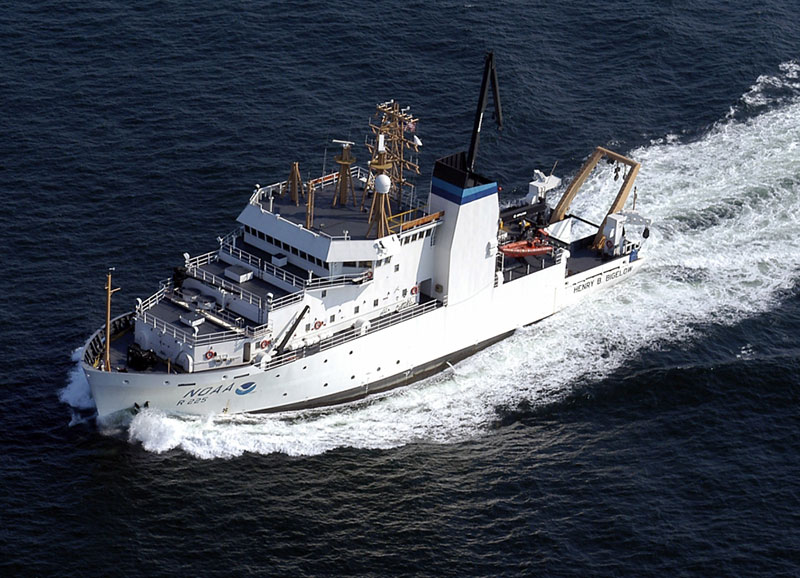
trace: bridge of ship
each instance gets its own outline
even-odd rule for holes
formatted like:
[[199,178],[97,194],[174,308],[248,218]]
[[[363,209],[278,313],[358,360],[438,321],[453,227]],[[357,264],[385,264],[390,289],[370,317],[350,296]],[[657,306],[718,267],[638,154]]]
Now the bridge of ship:
[[[277,266],[272,263],[273,254],[244,242],[240,227],[220,240],[220,249],[187,259],[185,264],[189,277],[226,291],[256,306],[263,314],[299,301],[308,289],[333,287],[347,284],[368,282],[370,278],[361,273],[319,277],[291,263]],[[191,288],[175,288],[169,280],[163,282],[160,290],[137,307],[137,319],[158,327],[194,345],[214,343],[241,336],[257,337],[267,334],[270,329],[264,319],[254,319],[225,310],[213,297]],[[333,200],[340,173],[330,173],[311,182],[316,186],[313,231],[333,239],[366,239],[375,235],[376,225],[370,230],[368,217],[371,198],[366,198],[361,208],[361,194],[368,173],[362,167],[352,167],[351,174],[355,187],[357,204],[353,203],[352,193],[348,193],[348,203],[333,207]],[[251,197],[250,203],[297,225],[304,225],[306,217],[305,199],[300,197],[297,205],[291,199],[285,182],[258,188]],[[392,234],[408,231],[440,218],[442,214],[428,215],[418,206],[395,214],[388,219]],[[233,265],[224,260],[226,255],[255,269],[253,277],[243,282],[226,277],[225,270]],[[204,322],[197,327],[197,333],[180,319],[189,312],[204,317]],[[412,190],[403,201],[412,204],[416,200]],[[278,285],[277,280],[295,289],[290,291]]]

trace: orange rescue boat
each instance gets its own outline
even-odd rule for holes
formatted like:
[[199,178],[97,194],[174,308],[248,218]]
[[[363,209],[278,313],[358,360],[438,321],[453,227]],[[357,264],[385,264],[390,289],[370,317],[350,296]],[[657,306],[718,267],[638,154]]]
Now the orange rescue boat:
[[543,242],[538,239],[533,240],[524,240],[500,246],[499,249],[506,257],[518,258],[522,258],[530,256],[538,256],[551,254],[553,250],[552,246]]

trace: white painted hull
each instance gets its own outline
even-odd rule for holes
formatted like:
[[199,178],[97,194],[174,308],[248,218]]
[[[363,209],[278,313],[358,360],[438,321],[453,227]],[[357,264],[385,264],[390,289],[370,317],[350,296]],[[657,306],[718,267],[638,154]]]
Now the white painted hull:
[[632,262],[625,256],[566,279],[563,263],[495,287],[489,286],[463,302],[452,303],[386,328],[268,370],[249,365],[191,373],[172,374],[103,372],[83,363],[100,418],[147,402],[150,408],[193,414],[213,414],[285,410],[325,405],[357,398],[378,391],[410,383],[465,357],[507,336],[517,328],[540,320],[590,295],[627,277],[643,263],[641,259]]

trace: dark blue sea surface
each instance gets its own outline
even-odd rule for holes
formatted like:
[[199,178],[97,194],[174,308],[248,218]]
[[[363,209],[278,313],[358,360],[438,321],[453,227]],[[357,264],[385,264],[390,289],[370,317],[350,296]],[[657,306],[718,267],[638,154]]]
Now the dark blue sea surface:
[[[637,576],[800,575],[800,43],[797,2],[475,2],[433,1],[392,4],[369,2],[329,3],[15,2],[0,9],[0,226],[4,242],[1,294],[0,573],[5,576],[206,575],[628,575]],[[357,158],[375,103],[394,98],[420,117],[417,135],[424,141],[418,186],[425,191],[434,158],[467,148],[485,52],[495,50],[506,127],[501,134],[485,122],[477,170],[499,179],[506,202],[522,192],[536,167],[570,178],[596,145],[605,145],[642,161],[637,208],[655,220],[643,270],[627,283],[520,332],[445,373],[413,386],[346,406],[283,415],[188,418],[147,411],[125,424],[97,425],[75,351],[104,320],[104,271],[116,266],[115,314],[154,292],[183,257],[215,248],[217,236],[229,233],[255,185],[285,180],[294,160],[306,176],[330,170],[335,138],[355,140]],[[600,217],[610,202],[609,167],[591,180],[576,207]]]

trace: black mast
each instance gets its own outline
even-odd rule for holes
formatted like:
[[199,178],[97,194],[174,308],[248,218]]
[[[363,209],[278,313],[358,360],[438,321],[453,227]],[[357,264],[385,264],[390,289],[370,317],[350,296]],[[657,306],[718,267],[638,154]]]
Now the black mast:
[[499,88],[494,60],[493,52],[489,52],[486,56],[480,96],[476,113],[470,146],[467,158],[467,168],[469,172],[473,172],[477,153],[483,116],[488,102],[488,94],[489,82],[491,82],[495,107],[495,118],[497,122],[499,130],[502,130],[502,110],[499,95]]

